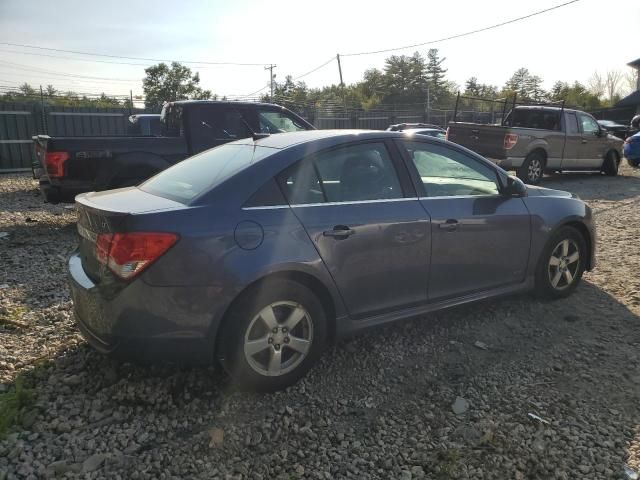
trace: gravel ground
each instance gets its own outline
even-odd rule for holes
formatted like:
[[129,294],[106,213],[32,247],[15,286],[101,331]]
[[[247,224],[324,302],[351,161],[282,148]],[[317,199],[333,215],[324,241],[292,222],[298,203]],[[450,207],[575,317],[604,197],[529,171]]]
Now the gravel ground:
[[34,181],[25,176],[0,175],[0,233],[0,275],[0,392],[12,390],[18,377],[33,391],[35,401],[21,411],[20,422],[0,443],[0,480],[19,478],[243,478],[520,479],[633,478],[624,474],[625,465],[640,469],[640,274],[640,220],[640,171],[624,166],[616,179],[592,175],[562,175],[545,179],[545,186],[576,192],[595,209],[599,232],[598,266],[569,299],[544,303],[526,295],[484,302],[379,329],[331,347],[306,378],[286,391],[267,395],[236,392],[219,369],[187,369],[168,365],[148,367],[114,363],[91,350],[75,330],[65,278],[65,258],[75,248],[74,208],[43,204]]

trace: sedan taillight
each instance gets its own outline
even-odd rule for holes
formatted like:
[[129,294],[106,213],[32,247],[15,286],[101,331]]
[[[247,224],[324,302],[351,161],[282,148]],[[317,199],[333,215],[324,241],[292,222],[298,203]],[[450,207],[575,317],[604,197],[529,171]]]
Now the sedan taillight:
[[139,274],[172,247],[178,239],[178,235],[171,233],[147,232],[134,232],[130,233],[118,233],[98,234],[96,241],[96,257],[99,262],[107,266],[114,274],[123,279],[130,279]]

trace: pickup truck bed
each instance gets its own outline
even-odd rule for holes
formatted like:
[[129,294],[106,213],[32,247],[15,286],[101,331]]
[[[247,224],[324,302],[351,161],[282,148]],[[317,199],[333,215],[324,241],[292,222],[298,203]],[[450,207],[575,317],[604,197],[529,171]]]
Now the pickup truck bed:
[[[133,185],[150,176],[187,157],[189,152],[183,138],[177,137],[142,137],[122,136],[100,137],[58,137],[52,138],[46,135],[34,136],[36,158],[46,170],[46,175],[33,174],[40,177],[40,186],[48,200],[52,202],[70,200],[78,193]],[[51,153],[61,152],[57,158]]]

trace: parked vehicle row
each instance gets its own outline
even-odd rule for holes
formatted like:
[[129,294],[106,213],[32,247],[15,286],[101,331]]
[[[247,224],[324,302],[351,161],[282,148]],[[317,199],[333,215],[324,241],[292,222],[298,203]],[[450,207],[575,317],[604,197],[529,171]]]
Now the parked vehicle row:
[[472,123],[450,122],[447,139],[464,146],[490,159],[503,168],[516,171],[518,177],[528,184],[539,184],[545,172],[582,171],[599,171],[611,176],[617,175],[619,165],[622,158],[622,140],[606,132],[590,114],[581,111],[557,107],[539,106],[516,106],[507,116],[502,125],[485,125]]
[[297,115],[281,106],[246,102],[192,101],[170,102],[164,106],[160,117],[153,115],[137,115],[132,118],[130,130],[140,136],[84,137],[51,137],[43,134],[33,137],[38,162],[34,167],[34,176],[39,179],[41,190],[47,202],[72,201],[76,194],[89,191],[97,191],[135,185],[183,159],[213,147],[258,133],[262,134],[313,129],[313,126]]
[[369,327],[476,300],[532,289],[549,298],[565,297],[575,289],[584,271],[594,267],[596,239],[590,207],[569,193],[525,185],[483,157],[463,147],[433,137],[396,132],[325,130],[256,136],[210,149],[173,166],[138,186],[77,196],[79,249],[69,260],[70,281],[76,319],[84,336],[97,350],[122,357],[205,362],[220,361],[240,386],[267,391],[285,387],[303,376],[330,341]]

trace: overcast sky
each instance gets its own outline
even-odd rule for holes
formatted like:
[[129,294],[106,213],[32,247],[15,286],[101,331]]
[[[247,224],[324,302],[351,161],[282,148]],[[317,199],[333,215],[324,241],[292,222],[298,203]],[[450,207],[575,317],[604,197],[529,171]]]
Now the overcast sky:
[[[539,0],[532,2],[509,0],[385,1],[307,0],[270,2],[254,0],[173,0],[92,2],[84,0],[0,0],[0,42],[6,42],[130,57],[221,62],[260,63],[256,66],[189,66],[200,73],[203,87],[222,95],[246,95],[266,86],[269,77],[262,64],[274,63],[278,81],[290,74],[296,77],[311,70],[336,55],[382,49],[424,42],[488,26],[562,3],[567,0]],[[412,54],[416,49],[425,55],[429,47],[438,48],[444,57],[449,79],[462,85],[467,78],[475,76],[482,82],[501,86],[517,68],[524,67],[543,78],[547,89],[557,80],[585,82],[595,70],[619,69],[627,72],[626,63],[639,57],[640,0],[582,0],[565,7],[516,23],[467,37],[393,53]],[[87,56],[0,45],[0,86],[17,85],[25,81],[35,85],[51,83],[60,89],[82,92],[140,93],[145,65],[126,65],[86,61],[125,62],[150,65],[155,62]],[[357,82],[366,68],[382,68],[388,53],[342,58],[345,83]],[[336,61],[303,78],[310,87],[317,87],[339,82]],[[91,79],[58,74],[100,77]]]

